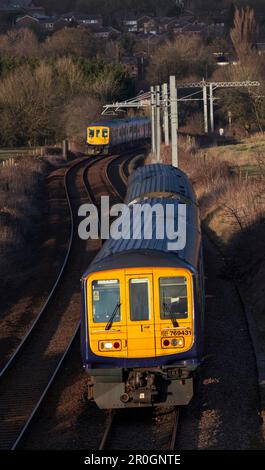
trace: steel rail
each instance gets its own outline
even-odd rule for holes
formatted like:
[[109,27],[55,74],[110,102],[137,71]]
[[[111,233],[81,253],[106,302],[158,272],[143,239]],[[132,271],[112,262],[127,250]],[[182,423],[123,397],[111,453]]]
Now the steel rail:
[[110,410],[109,415],[107,419],[106,427],[102,437],[100,443],[98,450],[101,451],[105,449],[110,433],[114,420],[116,414],[115,410]]
[[[123,160],[119,168],[117,177],[118,176],[119,177],[126,189],[127,186],[128,178],[128,177],[125,173],[125,165],[134,160],[134,159],[138,159],[140,155],[144,153],[144,149],[141,154],[140,154],[135,155],[135,150],[132,154],[132,151],[128,151],[127,156],[128,154],[128,158]],[[113,161],[106,166],[105,171],[105,177],[109,185],[112,186],[117,197],[121,200],[125,199],[124,198],[120,190],[115,186],[109,173],[110,168]],[[116,157],[115,160],[118,159],[124,158],[124,154],[120,156]]]
[[[68,184],[68,178],[71,172],[86,162],[88,158],[83,158],[69,167],[65,173],[64,178],[64,186],[70,214],[71,227],[67,252],[62,266],[54,284],[44,304],[29,330],[1,372],[1,379],[18,360],[18,356],[23,350],[23,348],[29,339],[34,337],[34,332],[36,327],[46,311],[51,300],[57,291],[57,289],[67,266],[73,245],[74,235],[74,218]],[[80,323],[79,321],[68,344],[55,368],[52,372],[52,374],[41,395],[33,409],[28,416],[25,416],[25,420],[17,436],[12,444],[10,443],[12,450],[16,449],[25,434],[42,402],[62,365],[76,337],[80,327]],[[89,166],[96,163],[97,159],[91,160],[91,157],[89,157]],[[12,442],[12,436],[10,440]]]
[[[34,408],[23,426],[11,448],[12,451],[18,448],[30,427],[32,422],[40,408],[47,394],[55,380],[76,338],[79,333],[81,321],[79,321],[72,336],[53,373]],[[86,158],[71,166],[66,173],[64,177],[64,182],[66,194],[70,212],[71,224],[71,230],[68,250],[61,270],[54,286],[41,311],[43,313],[56,289],[61,278],[68,261],[70,254],[74,236],[74,218],[67,183],[67,177],[72,170],[83,163],[88,159]],[[96,201],[92,192],[86,176],[89,169],[90,168],[103,159],[106,158],[97,156],[94,158],[89,156],[89,164],[84,168],[82,176],[84,186],[91,201]],[[35,321],[27,336],[19,346],[17,353],[18,354],[28,338],[33,331],[34,327],[37,323],[37,321]],[[17,355],[12,355],[12,363]],[[109,180],[108,184],[113,187],[112,183]],[[110,165],[113,160],[106,165],[106,166]],[[121,157],[117,156],[114,160]],[[38,314],[38,318],[42,317]],[[7,370],[6,366],[4,370]]]
[[36,415],[42,403],[55,379],[65,360],[78,334],[80,329],[80,321],[78,324],[72,337],[55,370],[50,379],[41,396],[29,417],[25,423],[11,449],[11,450],[15,450],[18,446],[24,437],[33,419]]
[[70,256],[73,240],[74,231],[73,222],[73,215],[71,207],[69,193],[67,187],[67,179],[71,171],[83,163],[85,159],[82,160],[74,163],[66,172],[64,176],[64,184],[68,206],[70,211],[70,220],[71,226],[67,252],[63,262],[63,264],[53,286],[46,299],[40,311],[37,315],[26,334],[21,341],[4,366],[0,372],[0,380],[7,371],[13,364],[18,355],[27,341],[30,337],[34,329],[41,317],[42,317],[48,306],[48,305],[53,297],[56,290],[62,277]]
[[4,366],[0,372],[0,380],[7,371],[13,364],[18,355],[27,341],[30,337],[35,327],[40,319],[43,315],[46,310],[48,305],[53,297],[61,279],[69,258],[71,250],[73,239],[74,228],[73,227],[73,214],[71,209],[70,204],[69,194],[66,186],[67,184],[67,178],[70,172],[82,163],[84,160],[74,163],[66,172],[64,176],[64,185],[66,193],[67,201],[68,205],[70,209],[70,218],[71,224],[70,235],[67,252],[58,276],[41,309],[34,320],[26,334],[21,341]]
[[172,433],[169,444],[168,450],[174,450],[175,448],[176,441],[178,428],[179,427],[180,411],[178,408],[175,408],[174,413],[174,420]]

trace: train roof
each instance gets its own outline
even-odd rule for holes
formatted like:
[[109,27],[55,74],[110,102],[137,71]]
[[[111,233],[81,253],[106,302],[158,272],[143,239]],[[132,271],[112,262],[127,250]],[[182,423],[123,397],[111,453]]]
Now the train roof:
[[[130,254],[139,255],[140,253],[145,254],[145,259],[150,258],[148,265],[162,266],[171,258],[171,265],[182,267],[186,266],[191,269],[197,269],[201,243],[201,233],[198,207],[191,203],[186,203],[186,243],[185,248],[180,251],[171,251],[169,248],[169,243],[178,241],[178,236],[173,241],[168,234],[166,228],[169,222],[170,216],[162,217],[158,216],[157,223],[164,225],[164,238],[158,239],[156,235],[156,224],[152,223],[152,239],[146,239],[142,238],[138,239],[132,237],[132,224],[128,220],[122,239],[118,240],[111,238],[105,242],[102,248],[94,260],[92,266],[86,274],[93,271],[102,270],[102,263],[105,267],[107,258],[108,260],[109,269],[121,268],[125,266],[117,260],[122,258],[122,263],[127,262],[132,267],[136,267],[134,256],[130,257]],[[157,198],[143,200],[139,203],[141,207],[149,205],[153,207],[158,204],[161,205],[165,214],[167,204],[174,206],[175,214],[177,214],[181,201],[172,199]],[[134,234],[144,234],[144,217],[134,225]],[[132,221],[133,208],[134,204],[129,206]],[[158,261],[158,255],[160,255],[160,265]],[[116,256],[122,254],[123,258]]]
[[196,197],[192,186],[186,174],[179,169],[169,165],[159,164],[153,164],[140,167],[132,173],[128,180],[128,187],[125,201],[127,204],[145,195],[151,195],[170,193],[179,195],[181,202],[190,201],[197,205]]
[[105,271],[117,269],[123,269],[141,267],[151,268],[156,267],[167,267],[188,269],[194,274],[198,269],[188,265],[187,263],[168,252],[167,253],[156,251],[140,250],[134,251],[120,252],[115,254],[115,256],[110,255],[101,259],[95,259],[84,274],[83,277],[84,278],[95,272]]
[[117,120],[108,120],[98,121],[93,123],[88,126],[91,127],[95,127],[99,126],[110,127],[118,127],[122,125],[127,124],[145,123],[149,123],[150,121],[150,119],[146,117],[140,117],[138,118],[123,119]]
[[[166,266],[185,267],[195,272],[197,270],[201,247],[201,231],[199,211],[194,192],[186,174],[180,170],[167,165],[157,164],[139,168],[129,177],[126,199],[130,212],[130,219],[126,225],[122,240],[111,239],[107,240],[84,276],[97,271],[140,266]],[[156,221],[158,226],[164,225],[164,236],[161,240],[156,237],[156,225],[150,219],[148,224],[152,225],[152,239],[145,239],[140,236],[144,231],[144,219],[137,220],[133,232],[139,234],[139,240],[132,237],[132,214],[136,204],[143,208],[148,205],[152,208],[157,205],[161,206],[166,217],[158,216]],[[175,242],[179,239],[172,240],[167,232],[166,227],[173,217],[166,213],[167,205],[174,205],[174,215],[178,214],[180,204],[186,204],[186,245],[181,251],[173,251],[169,249],[169,243]]]

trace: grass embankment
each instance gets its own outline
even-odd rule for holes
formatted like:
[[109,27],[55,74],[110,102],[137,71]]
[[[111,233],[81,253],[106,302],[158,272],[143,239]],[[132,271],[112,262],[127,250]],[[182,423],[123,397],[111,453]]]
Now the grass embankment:
[[251,138],[242,140],[234,145],[204,149],[194,149],[181,148],[180,157],[182,169],[190,175],[198,196],[204,226],[210,231],[228,259],[228,268],[227,276],[235,276],[246,304],[252,312],[257,324],[260,338],[265,350],[265,243],[265,135],[257,135]]
[[43,170],[43,164],[36,159],[32,158],[20,157],[14,166],[4,166],[0,165],[0,275],[1,289],[3,289],[12,273],[16,273],[18,277],[23,264],[30,255],[35,233],[38,229],[38,224],[40,216],[38,205],[38,198],[40,181]]
[[40,148],[38,147],[27,147],[23,148],[1,148],[0,151],[0,162],[11,158],[15,158],[29,156],[35,156],[39,154],[40,154]]

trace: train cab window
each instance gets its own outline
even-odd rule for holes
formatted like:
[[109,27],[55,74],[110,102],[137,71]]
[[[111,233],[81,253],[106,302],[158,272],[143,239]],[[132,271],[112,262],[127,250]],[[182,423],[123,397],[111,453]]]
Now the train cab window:
[[107,138],[108,136],[108,129],[103,129],[102,134],[103,138]]
[[110,321],[113,323],[121,321],[120,302],[120,284],[118,280],[101,280],[97,281],[93,281],[92,286],[92,295],[93,315],[93,319],[94,323],[106,323]]
[[97,129],[96,132],[96,137],[100,137],[100,129]]
[[89,137],[92,138],[93,138],[95,133],[94,130],[95,129],[89,129]]
[[146,321],[150,319],[150,314],[149,293],[149,279],[130,279],[130,317],[131,321]]
[[164,278],[160,278],[159,282],[160,296],[160,318],[165,320],[168,319],[184,319],[188,317],[188,309],[187,286],[187,279],[184,277],[166,277]]

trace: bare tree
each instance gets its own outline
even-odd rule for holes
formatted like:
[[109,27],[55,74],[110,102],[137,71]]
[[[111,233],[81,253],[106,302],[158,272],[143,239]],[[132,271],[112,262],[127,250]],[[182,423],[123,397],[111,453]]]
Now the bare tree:
[[95,56],[97,51],[97,41],[90,32],[83,28],[65,28],[58,31],[48,38],[43,46],[44,52],[47,56],[52,56],[61,57],[68,56],[85,57],[89,58]]
[[29,29],[23,29],[15,30],[15,29],[7,32],[7,33],[0,36],[0,52],[1,56],[26,57],[34,58],[39,57],[40,53],[40,49],[38,39],[34,32]]
[[253,47],[257,42],[258,33],[259,29],[255,18],[255,14],[254,10],[249,7],[245,9],[236,9],[235,13],[234,22],[234,27],[231,29],[230,34],[235,50],[240,61],[245,59],[248,55],[253,53]]
[[205,76],[206,66],[209,74],[211,71],[212,58],[202,39],[184,36],[179,36],[173,41],[167,41],[156,49],[152,55],[151,62],[148,71],[148,79],[153,83],[158,83],[163,81],[167,81],[169,75],[173,74],[179,79],[190,77],[200,77]]
[[81,96],[77,96],[65,107],[65,111],[63,117],[65,124],[66,136],[73,140],[78,140],[79,137],[84,143],[86,135],[86,129],[90,123],[97,119],[100,114],[101,109],[98,101],[95,99],[86,95]]

